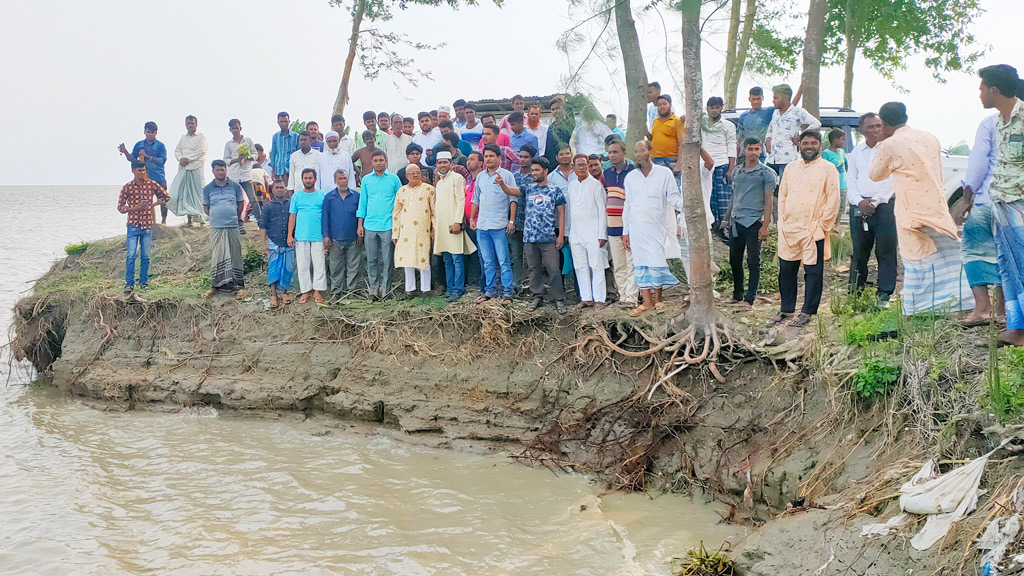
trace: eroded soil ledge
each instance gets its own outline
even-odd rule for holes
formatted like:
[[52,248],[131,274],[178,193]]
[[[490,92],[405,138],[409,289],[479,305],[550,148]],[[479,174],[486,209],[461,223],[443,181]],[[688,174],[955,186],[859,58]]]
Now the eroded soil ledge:
[[[209,301],[199,298],[207,265],[205,230],[161,229],[158,238],[152,291],[131,297],[121,295],[117,286],[124,248],[116,241],[93,243],[84,254],[60,261],[16,307],[14,350],[67,392],[126,409],[173,409],[193,405],[264,414],[294,411],[373,423],[444,446],[481,443],[508,451],[524,463],[589,472],[617,487],[683,491],[699,489],[723,503],[728,520],[762,526],[736,549],[743,574],[812,574],[835,555],[825,574],[862,574],[955,573],[964,547],[916,554],[901,537],[871,541],[858,539],[859,526],[875,519],[849,512],[905,477],[884,478],[884,472],[921,455],[921,444],[894,438],[885,406],[859,407],[836,384],[852,364],[836,361],[815,333],[769,334],[747,329],[750,342],[791,342],[789,360],[735,350],[722,365],[726,383],[718,383],[700,366],[684,370],[674,381],[689,396],[685,402],[643,397],[654,372],[651,359],[624,358],[589,336],[601,334],[621,347],[642,351],[671,332],[672,318],[683,310],[680,295],[673,295],[669,313],[635,320],[621,310],[556,315],[551,309],[528,313],[523,302],[510,307],[464,303],[446,307],[440,299],[370,305],[355,301],[321,308],[292,304],[282,311],[264,310],[261,273],[256,269],[246,279],[256,296],[245,303],[218,296]],[[978,433],[984,422],[967,422],[949,430],[959,454],[970,455],[992,444]],[[882,513],[888,500],[862,511]]]

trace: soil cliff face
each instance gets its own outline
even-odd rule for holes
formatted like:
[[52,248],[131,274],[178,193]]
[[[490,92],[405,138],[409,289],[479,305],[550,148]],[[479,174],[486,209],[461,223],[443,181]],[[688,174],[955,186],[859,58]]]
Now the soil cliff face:
[[[527,463],[590,472],[618,487],[684,490],[700,488],[726,504],[729,521],[760,523],[785,514],[741,547],[746,574],[813,574],[839,544],[858,574],[896,575],[918,565],[889,542],[869,544],[874,563],[857,563],[866,550],[839,513],[806,509],[835,503],[859,483],[902,455],[880,449],[879,414],[854,417],[836,410],[835,394],[814,371],[835,369],[818,363],[773,362],[737,350],[725,367],[725,384],[697,366],[681,372],[675,383],[685,394],[668,400],[661,391],[646,397],[653,377],[651,358],[624,358],[600,343],[606,340],[636,351],[671,332],[670,319],[682,311],[678,296],[666,314],[635,320],[622,309],[557,315],[548,308],[532,314],[522,306],[461,303],[449,306],[439,299],[373,304],[351,301],[320,308],[290,304],[283,310],[265,310],[259,270],[246,276],[255,297],[242,303],[225,296],[200,299],[208,265],[204,230],[160,229],[154,256],[152,290],[126,298],[117,290],[124,246],[115,242],[93,243],[84,254],[60,261],[16,307],[14,351],[70,393],[124,408],[174,409],[199,405],[264,414],[292,411],[380,424],[413,438],[444,446],[483,444],[508,451]],[[812,333],[787,350],[811,346]]]

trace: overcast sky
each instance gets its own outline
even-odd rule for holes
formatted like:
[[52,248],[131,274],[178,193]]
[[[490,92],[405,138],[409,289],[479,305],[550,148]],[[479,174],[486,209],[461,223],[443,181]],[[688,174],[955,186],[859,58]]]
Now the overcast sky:
[[[159,137],[171,152],[184,130],[183,116],[194,113],[210,142],[209,161],[223,152],[229,118],[241,118],[244,133],[268,147],[278,111],[287,110],[294,118],[328,123],[341,75],[350,24],[347,13],[323,0],[254,0],[242,3],[219,0],[183,0],[160,2],[34,0],[4,3],[5,34],[0,35],[4,88],[0,93],[1,108],[18,137],[0,138],[0,185],[63,184],[119,184],[131,178],[127,163],[117,152],[118,143],[132,144],[143,137],[142,124],[151,119],[160,125]],[[431,71],[435,80],[396,89],[387,73],[371,84],[355,73],[347,115],[352,126],[365,109],[396,111],[409,115],[461,98],[468,99],[553,94],[572,69],[556,46],[557,37],[572,24],[566,2],[546,0],[507,0],[502,10],[488,4],[455,12],[448,9],[416,9],[400,14],[387,26],[426,42],[447,42],[439,51],[415,55],[420,66]],[[865,62],[858,60],[853,107],[859,111],[876,110],[883,102],[897,98],[907,103],[912,124],[933,131],[947,147],[961,140],[972,141],[978,121],[986,115],[978,103],[976,75],[953,75],[945,85],[935,82],[919,60],[899,77],[908,94],[899,94]],[[678,13],[646,16],[639,25],[650,77],[678,95],[672,79],[683,77],[678,66]],[[1019,0],[985,0],[986,14],[973,26],[978,38],[992,47],[983,63],[1022,64],[1014,60]],[[612,83],[608,70],[618,71],[618,62],[595,61],[585,70],[587,84],[603,89],[597,96],[602,112],[617,111],[624,120],[625,96],[606,89]],[[704,48],[705,97],[721,93],[721,35],[711,33]],[[823,72],[822,106],[839,106],[842,95],[842,69]],[[796,72],[791,78],[744,78],[740,88],[741,105],[748,87],[786,81],[797,87],[799,80]]]

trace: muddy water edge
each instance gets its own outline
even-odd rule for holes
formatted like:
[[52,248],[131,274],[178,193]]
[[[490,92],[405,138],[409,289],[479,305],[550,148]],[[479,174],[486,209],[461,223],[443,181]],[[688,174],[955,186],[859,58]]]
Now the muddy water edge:
[[[425,422],[396,433],[397,414],[391,411],[388,423],[353,424],[314,414],[326,396],[293,407],[273,398],[256,417],[245,417],[233,404],[228,381],[210,383],[218,402],[169,402],[167,397],[145,399],[152,410],[121,410],[117,399],[99,393],[101,379],[138,380],[138,342],[114,351],[94,380],[86,377],[74,394],[43,384],[28,386],[33,372],[26,366],[3,363],[5,387],[0,394],[0,507],[5,513],[0,529],[0,568],[5,574],[227,573],[240,574],[667,574],[669,558],[702,540],[711,546],[743,537],[745,528],[720,523],[719,505],[680,496],[601,494],[604,484],[586,476],[518,465],[494,447],[512,445],[508,429],[495,434],[486,419],[465,426],[466,434],[416,434],[445,427]],[[9,271],[0,281],[0,323],[7,326],[15,299],[30,292],[31,285],[68,244],[121,234],[122,218],[115,210],[117,187],[73,188],[0,188],[0,229],[18,241],[0,255],[0,268]],[[70,357],[95,343],[89,335],[72,333],[63,344]],[[469,393],[491,394],[467,383]],[[359,401],[351,399],[348,406],[358,413]],[[44,225],[59,216],[61,227]],[[338,407],[347,401],[334,395]]]

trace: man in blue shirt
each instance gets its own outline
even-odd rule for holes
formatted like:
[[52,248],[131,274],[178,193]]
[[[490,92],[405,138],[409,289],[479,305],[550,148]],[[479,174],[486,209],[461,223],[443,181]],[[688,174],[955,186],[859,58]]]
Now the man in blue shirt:
[[540,146],[536,135],[525,129],[525,119],[522,112],[512,112],[508,117],[511,133],[509,134],[510,142],[510,147],[518,154],[523,145],[531,145],[535,150],[539,150]]
[[362,178],[357,211],[357,235],[364,240],[366,253],[370,303],[383,299],[388,294],[393,251],[392,236],[393,214],[396,194],[402,185],[396,174],[386,171],[387,160],[384,150],[373,150],[371,158],[372,172]]
[[[766,138],[768,127],[775,110],[774,106],[762,107],[763,91],[762,87],[754,86],[749,92],[750,109],[742,113],[738,120],[738,126],[737,143],[743,143],[747,137],[756,137],[763,143]],[[766,157],[766,153],[763,148],[759,161],[764,164]]]
[[340,298],[355,291],[360,258],[360,251],[357,240],[359,193],[350,188],[350,180],[346,170],[338,169],[333,176],[337,188],[327,194],[323,204],[322,227],[324,247],[329,250],[330,290],[332,297]]
[[520,192],[512,172],[500,167],[501,148],[493,144],[487,144],[483,151],[485,169],[477,175],[474,195],[472,201],[471,228],[477,231],[477,238],[484,262],[486,282],[485,292],[476,302],[484,302],[496,297],[496,284],[499,268],[504,291],[502,302],[510,305],[514,296],[513,272],[509,252],[508,236],[514,233],[516,206]]
[[[156,182],[165,192],[167,188],[166,179],[164,168],[167,158],[167,153],[165,145],[156,139],[158,128],[155,122],[149,121],[144,124],[145,139],[136,143],[130,153],[122,142],[119,147],[119,151],[131,162],[140,161],[145,163],[148,178]],[[161,224],[166,224],[168,209],[166,204],[160,204]]]
[[[277,121],[280,128],[280,132],[273,134],[270,156],[270,171],[272,179],[282,179],[288,185],[291,155],[299,148],[299,135],[290,130],[290,117],[288,113],[283,111],[278,114]],[[296,188],[294,186],[288,189]],[[294,183],[301,184],[301,182]]]

